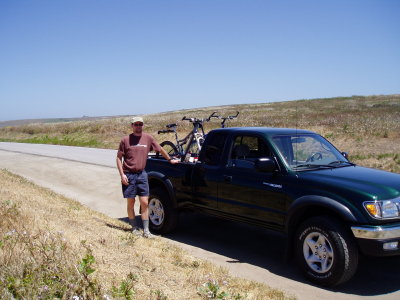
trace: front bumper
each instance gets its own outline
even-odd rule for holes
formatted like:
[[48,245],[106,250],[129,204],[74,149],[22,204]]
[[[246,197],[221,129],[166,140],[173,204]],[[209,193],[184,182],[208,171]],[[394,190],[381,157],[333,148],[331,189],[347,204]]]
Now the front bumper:
[[[352,226],[351,229],[353,233],[357,240],[361,252],[367,255],[376,256],[387,256],[400,255],[400,225],[396,224],[396,226]],[[397,247],[390,249],[386,249],[383,247],[389,243],[397,243]]]

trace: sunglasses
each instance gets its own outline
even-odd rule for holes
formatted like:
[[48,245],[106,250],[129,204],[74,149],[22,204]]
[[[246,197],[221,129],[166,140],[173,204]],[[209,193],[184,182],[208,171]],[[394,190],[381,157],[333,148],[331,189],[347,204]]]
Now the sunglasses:
[[143,126],[143,123],[135,123],[131,125],[138,126]]

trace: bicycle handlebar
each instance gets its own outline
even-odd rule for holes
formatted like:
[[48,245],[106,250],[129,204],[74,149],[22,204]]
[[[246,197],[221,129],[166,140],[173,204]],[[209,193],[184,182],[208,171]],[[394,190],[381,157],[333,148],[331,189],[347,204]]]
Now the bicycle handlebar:
[[219,120],[220,116],[215,114],[217,113],[214,111],[206,120],[207,122],[210,121],[211,118],[218,118]]
[[227,118],[231,119],[230,120],[235,118],[239,115],[239,111],[237,111],[236,115],[228,116]]
[[175,123],[170,124],[166,125],[167,128],[170,128],[177,127],[177,124]]
[[228,119],[231,120],[237,117],[239,113],[239,111],[237,111],[236,115],[232,115],[227,117],[220,117],[221,119],[226,120]]
[[192,122],[193,122],[197,119],[195,118],[187,118],[185,115],[182,119],[182,121],[185,120]]
[[159,129],[158,134],[165,133],[173,133],[176,131],[169,129],[167,130],[160,130]]
[[220,116],[215,114],[217,113],[214,111],[209,117],[204,119],[192,118],[187,118],[185,115],[182,119],[182,121],[187,120],[185,121],[190,121],[192,123],[198,123],[209,122],[211,118],[220,118]]
[[239,111],[237,111],[236,115],[232,115],[227,117],[222,117],[220,118],[224,121],[221,122],[221,127],[224,128],[225,128],[225,124],[226,120],[231,120],[235,118],[239,115]]

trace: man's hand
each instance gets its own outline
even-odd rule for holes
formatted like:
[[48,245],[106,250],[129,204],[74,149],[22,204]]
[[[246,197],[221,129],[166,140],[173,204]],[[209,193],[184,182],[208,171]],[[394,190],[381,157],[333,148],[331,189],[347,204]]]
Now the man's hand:
[[177,164],[181,162],[180,159],[174,158],[173,157],[170,161],[171,164]]
[[126,175],[124,173],[121,177],[121,183],[124,185],[129,185],[129,181]]

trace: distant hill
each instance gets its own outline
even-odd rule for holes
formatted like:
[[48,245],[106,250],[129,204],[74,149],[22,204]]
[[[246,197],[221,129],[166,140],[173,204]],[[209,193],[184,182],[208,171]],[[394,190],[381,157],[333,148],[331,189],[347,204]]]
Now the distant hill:
[[84,117],[74,118],[54,118],[32,119],[13,120],[7,121],[0,121],[0,128],[6,127],[9,126],[17,126],[30,124],[41,123],[61,123],[66,122],[83,121],[85,120],[90,121],[107,119],[117,117],[124,117],[122,116],[102,116],[96,117],[82,116]]

